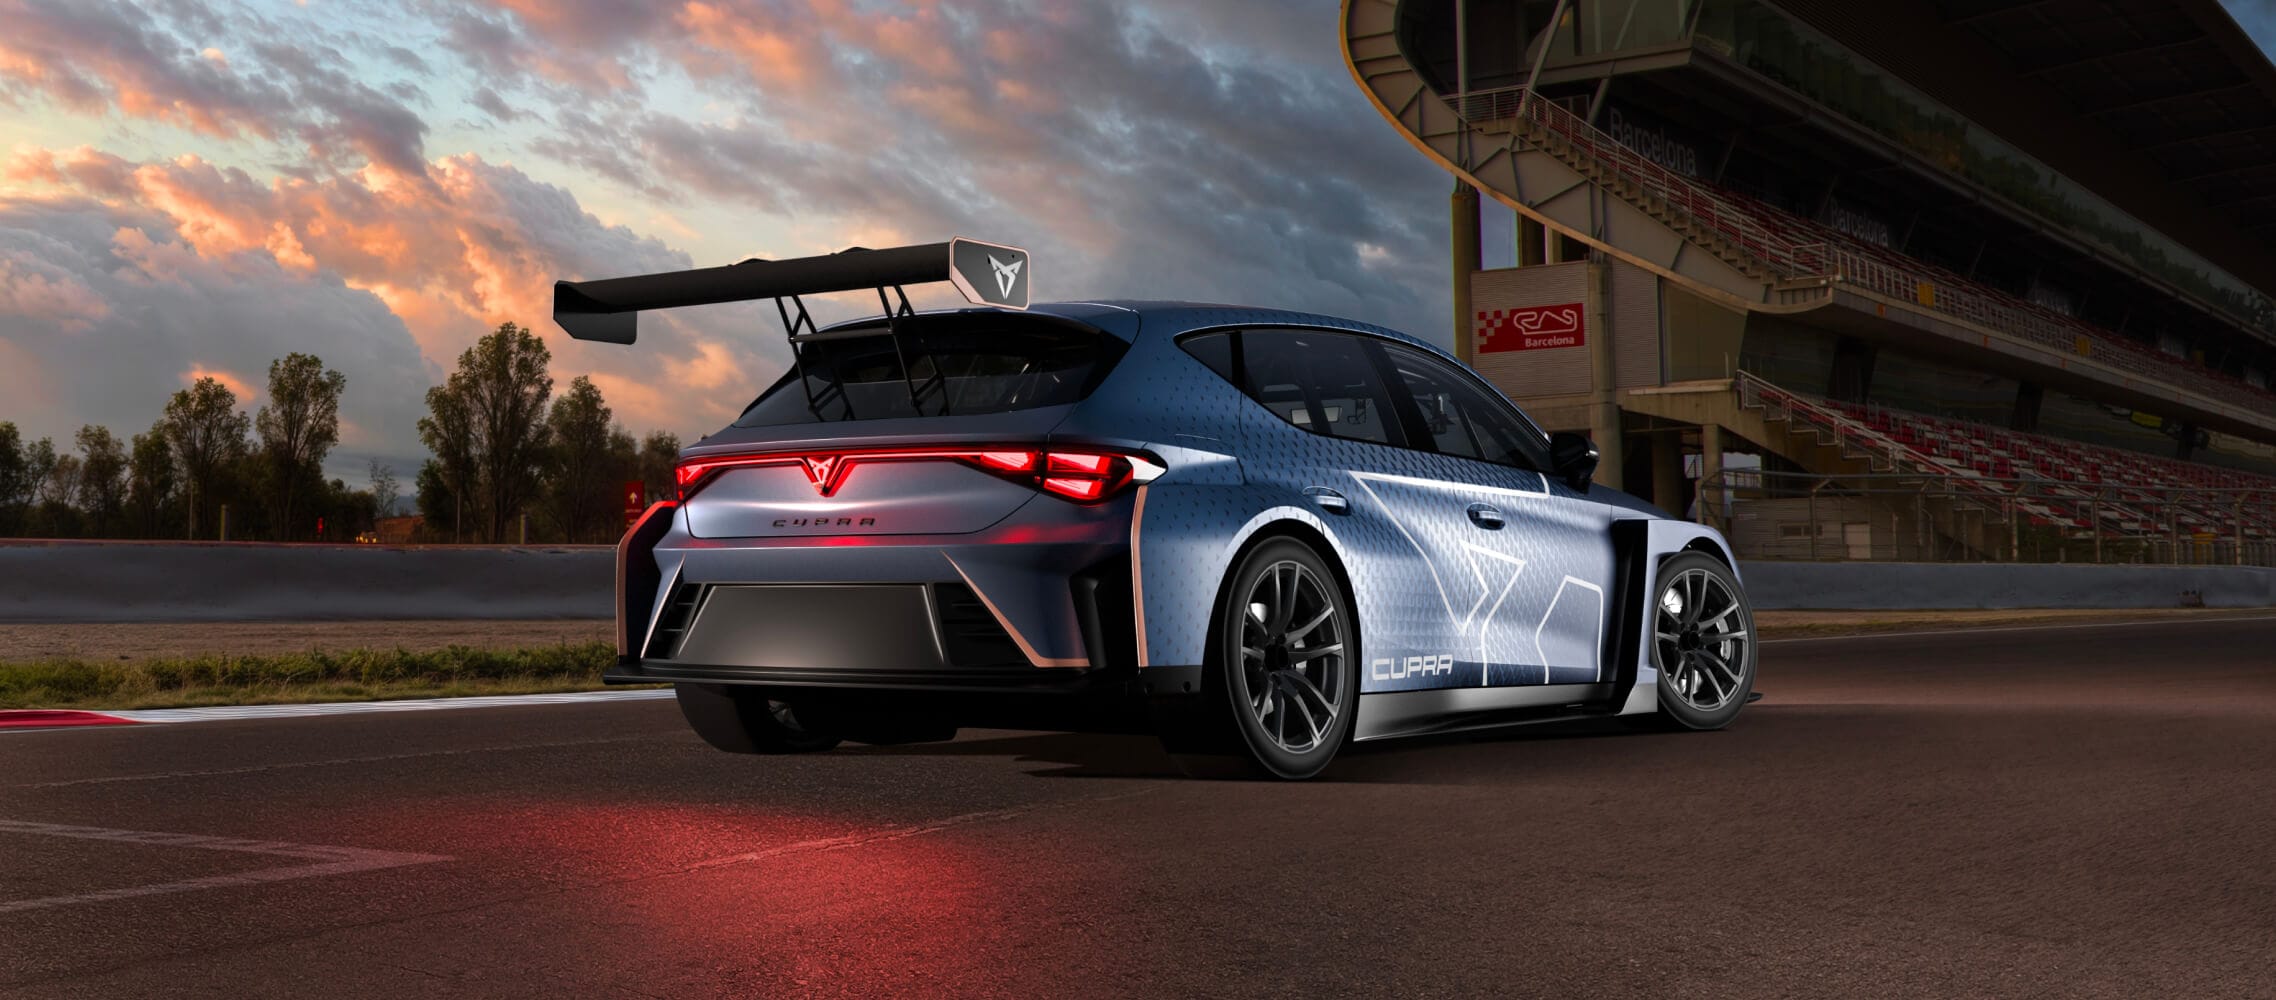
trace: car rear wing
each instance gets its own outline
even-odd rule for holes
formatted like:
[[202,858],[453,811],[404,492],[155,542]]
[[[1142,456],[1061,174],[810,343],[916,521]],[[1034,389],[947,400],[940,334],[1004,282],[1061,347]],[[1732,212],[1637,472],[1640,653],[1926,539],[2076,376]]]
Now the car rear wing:
[[852,248],[835,254],[775,261],[753,259],[726,266],[577,282],[556,281],[553,318],[575,339],[623,344],[635,343],[639,311],[773,298],[788,336],[794,341],[813,334],[816,328],[800,296],[874,288],[887,319],[911,313],[904,285],[952,282],[968,301],[982,305],[1024,310],[1030,302],[1028,252],[1015,247],[957,238],[941,243],[883,249]]

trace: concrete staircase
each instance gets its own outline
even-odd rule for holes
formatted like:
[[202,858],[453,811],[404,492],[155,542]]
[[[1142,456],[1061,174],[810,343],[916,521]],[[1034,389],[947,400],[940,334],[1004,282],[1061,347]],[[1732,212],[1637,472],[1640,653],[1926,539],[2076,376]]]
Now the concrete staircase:
[[1469,94],[1467,119],[1428,86],[1396,46],[1393,5],[1385,0],[1349,0],[1345,22],[1347,49],[1355,76],[1372,101],[1428,156],[1490,197],[1564,232],[1653,271],[1728,295],[1735,306],[1768,303],[1783,278],[1769,262],[1760,259],[1666,192],[1639,182],[1632,172],[1604,162],[1556,131],[1515,117],[1515,94]]
[[1783,278],[1767,263],[1678,205],[1668,194],[1633,177],[1580,148],[1539,121],[1512,116],[1480,127],[1485,134],[1504,134],[1511,137],[1510,150],[1515,151],[1522,145],[1541,151],[1614,196],[1633,205],[1702,250],[1749,277],[1766,284],[1782,282]]

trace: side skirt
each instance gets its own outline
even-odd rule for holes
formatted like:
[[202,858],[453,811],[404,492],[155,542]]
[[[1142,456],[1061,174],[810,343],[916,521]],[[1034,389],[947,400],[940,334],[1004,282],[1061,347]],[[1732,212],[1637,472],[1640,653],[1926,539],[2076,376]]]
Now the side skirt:
[[1618,686],[1609,683],[1478,688],[1456,688],[1362,694],[1358,702],[1353,739],[1359,741],[1553,720],[1588,714],[1600,714]]

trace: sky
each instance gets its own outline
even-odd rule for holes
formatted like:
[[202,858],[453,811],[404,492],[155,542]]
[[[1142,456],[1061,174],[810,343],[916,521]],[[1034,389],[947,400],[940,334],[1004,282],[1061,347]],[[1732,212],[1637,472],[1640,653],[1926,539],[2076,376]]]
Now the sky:
[[[533,328],[553,350],[556,387],[590,374],[630,431],[671,430],[687,441],[725,425],[788,361],[776,319],[753,304],[686,310],[649,322],[633,347],[572,342],[550,322],[551,282],[970,237],[1029,247],[1038,299],[1180,298],[1321,310],[1447,340],[1446,198],[1451,182],[1376,115],[1340,61],[1335,0],[933,0],[893,4],[848,0],[276,0],[0,0],[0,419],[63,444],[90,422],[126,435],[149,428],[169,394],[204,374],[231,385],[247,413],[261,404],[268,361],[291,351],[311,352],[347,375],[340,441],[327,470],[359,487],[372,458],[407,476],[425,456],[415,434],[425,395],[475,339],[507,320]],[[918,296],[919,306],[952,304],[942,285]]]

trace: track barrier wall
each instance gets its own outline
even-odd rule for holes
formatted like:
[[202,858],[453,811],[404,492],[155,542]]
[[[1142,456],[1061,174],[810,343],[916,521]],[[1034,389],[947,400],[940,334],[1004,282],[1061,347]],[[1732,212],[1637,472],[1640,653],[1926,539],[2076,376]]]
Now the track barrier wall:
[[249,543],[35,542],[0,544],[0,621],[21,622],[612,618],[614,547],[298,545]]
[[[244,543],[0,542],[0,621],[25,622],[609,618],[613,613],[613,548],[601,546],[341,546]],[[2194,605],[2241,608],[2276,606],[2276,570],[2251,567],[1841,562],[1742,562],[1744,582],[1758,609],[1837,609],[2168,608]]]
[[2276,570],[2261,567],[1991,563],[1815,562],[1741,562],[1741,576],[1757,609],[1798,610],[1855,610],[2076,608],[2140,609],[2190,607],[2258,608],[2276,606]]

